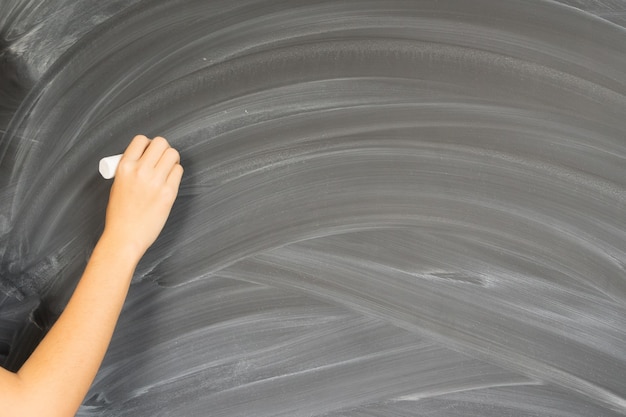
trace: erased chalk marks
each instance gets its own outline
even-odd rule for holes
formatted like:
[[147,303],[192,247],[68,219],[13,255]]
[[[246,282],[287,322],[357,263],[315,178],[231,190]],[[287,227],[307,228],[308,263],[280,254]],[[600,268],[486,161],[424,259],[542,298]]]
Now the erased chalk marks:
[[[2,289],[9,294],[42,301],[39,311],[50,317],[63,306],[101,228],[108,184],[97,177],[98,158],[121,151],[134,133],[166,135],[180,150],[186,170],[181,194],[161,238],[143,259],[106,361],[79,415],[141,416],[164,414],[230,416],[481,415],[622,415],[626,410],[626,326],[626,252],[626,134],[625,31],[619,25],[619,4],[600,12],[595,2],[433,1],[182,1],[118,2],[60,36],[73,41],[46,68],[0,143],[3,178]],[[90,0],[66,2],[77,17],[90,13]],[[28,343],[5,330],[2,342],[18,349]]]

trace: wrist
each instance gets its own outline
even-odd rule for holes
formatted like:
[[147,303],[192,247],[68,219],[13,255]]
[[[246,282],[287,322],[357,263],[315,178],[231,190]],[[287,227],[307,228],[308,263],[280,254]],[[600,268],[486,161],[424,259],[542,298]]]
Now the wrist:
[[140,245],[132,240],[107,231],[105,229],[99,240],[94,251],[101,251],[120,260],[124,260],[132,264],[136,265],[144,255],[146,250]]

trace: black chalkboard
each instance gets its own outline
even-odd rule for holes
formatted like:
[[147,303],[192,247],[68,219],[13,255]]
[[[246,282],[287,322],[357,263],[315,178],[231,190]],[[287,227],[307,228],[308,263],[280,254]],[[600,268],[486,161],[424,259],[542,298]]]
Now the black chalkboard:
[[11,0],[0,3],[0,360],[5,367],[17,369],[64,306],[101,231],[110,183],[97,175],[98,159],[122,151],[134,134],[163,135],[180,151],[185,172],[180,194],[164,232],[140,264],[108,354],[78,416],[618,416],[626,409],[626,2],[510,0],[110,0]]

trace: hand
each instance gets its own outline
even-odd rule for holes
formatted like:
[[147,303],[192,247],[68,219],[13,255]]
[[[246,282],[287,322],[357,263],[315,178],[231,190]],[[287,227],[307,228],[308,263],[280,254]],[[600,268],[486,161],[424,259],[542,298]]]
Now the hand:
[[152,141],[143,135],[135,136],[121,158],[110,193],[103,236],[112,241],[115,246],[132,251],[140,258],[155,241],[165,224],[177,195],[183,172],[178,152],[172,148],[163,137],[155,137]]

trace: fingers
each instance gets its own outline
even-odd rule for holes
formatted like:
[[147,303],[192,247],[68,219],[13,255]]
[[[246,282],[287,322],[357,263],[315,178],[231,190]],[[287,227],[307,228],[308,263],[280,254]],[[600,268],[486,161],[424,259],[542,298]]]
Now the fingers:
[[139,160],[148,146],[151,142],[146,136],[142,135],[136,135],[133,139],[129,145],[124,153],[123,158],[129,160]]
[[175,165],[179,164],[180,160],[179,153],[173,148],[169,147],[164,151],[159,160],[156,167],[157,172],[159,172],[164,182]]
[[178,185],[181,179],[183,170],[180,164],[180,157],[178,151],[171,147],[165,138],[158,136],[151,140],[143,135],[136,135],[127,148],[122,159],[125,159],[128,163],[136,166],[136,168],[143,167],[149,170],[154,170],[154,174],[162,181]]
[[165,138],[157,136],[151,141],[149,145],[145,150],[141,158],[141,164],[151,168],[155,167],[167,149],[170,148],[169,144]]
[[168,185],[174,189],[178,190],[179,186],[181,182],[184,170],[182,166],[179,164],[175,164],[177,165],[174,165],[169,174],[166,181]]

